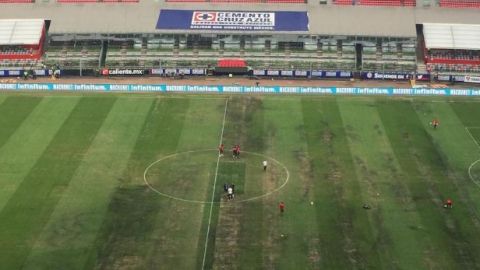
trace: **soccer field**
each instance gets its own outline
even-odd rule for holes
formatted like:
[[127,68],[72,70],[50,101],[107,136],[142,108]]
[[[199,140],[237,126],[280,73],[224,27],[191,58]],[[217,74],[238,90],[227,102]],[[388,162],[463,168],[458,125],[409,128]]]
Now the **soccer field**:
[[[0,269],[361,269],[480,269],[480,160],[480,113],[480,99],[291,96],[259,95],[197,95],[33,94],[3,93],[0,97]],[[230,201],[225,200],[224,183],[235,183],[235,199]],[[230,148],[239,143],[242,152],[239,160],[232,160]],[[216,149],[221,141],[226,145],[225,156],[219,157]],[[442,204],[448,197],[453,200],[453,209],[445,209]],[[435,130],[429,124],[436,117],[441,123]],[[278,207],[280,200],[286,203],[285,213],[281,214]],[[263,160],[268,162],[267,170],[263,171]]]

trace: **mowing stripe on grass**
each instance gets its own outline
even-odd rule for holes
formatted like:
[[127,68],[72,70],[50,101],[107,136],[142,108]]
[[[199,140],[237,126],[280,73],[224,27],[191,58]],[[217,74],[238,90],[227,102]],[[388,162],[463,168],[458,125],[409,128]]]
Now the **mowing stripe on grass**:
[[0,106],[8,96],[4,95],[0,96]]
[[[428,104],[419,104],[415,102],[417,114],[424,124],[424,126],[442,155],[442,158],[449,167],[449,175],[453,175],[452,182],[458,191],[455,201],[462,201],[462,206],[470,212],[467,218],[472,220],[476,227],[480,230],[480,208],[477,202],[480,201],[480,191],[478,181],[472,180],[471,170],[473,162],[480,158],[480,148],[476,145],[475,138],[480,141],[480,129],[474,128],[469,128],[470,134],[465,130],[464,121],[474,124],[477,123],[477,114],[480,110],[474,107],[464,106],[458,106],[458,104],[446,103],[437,103],[433,106]],[[434,116],[441,120],[441,126],[435,130],[428,124]],[[421,108],[428,107],[427,113],[422,113]],[[464,115],[462,111],[467,109],[468,113]],[[465,121],[462,117],[468,117]]]
[[471,221],[464,218],[468,215],[465,208],[460,206],[453,211],[446,212],[442,207],[443,201],[447,197],[455,197],[459,192],[455,190],[454,177],[448,172],[449,167],[422,124],[412,106],[410,102],[379,102],[379,111],[389,139],[396,142],[392,147],[403,171],[406,175],[405,181],[408,185],[418,212],[431,237],[433,245],[438,249],[448,251],[444,253],[446,262],[450,263],[449,269],[456,267],[467,269],[474,268],[477,263],[476,255],[478,247],[472,245],[470,241],[479,237],[474,235]]
[[6,143],[11,136],[22,123],[34,109],[38,105],[42,98],[36,97],[21,97],[13,96],[5,99],[0,105],[0,149]]
[[362,204],[362,200],[357,177],[355,173],[352,157],[348,144],[346,133],[337,102],[333,99],[313,100],[305,98],[302,102],[302,107],[309,155],[312,159],[314,177],[320,179],[315,183],[314,190],[315,196],[322,205],[316,212],[322,258],[320,262],[321,267],[329,269],[366,268],[380,266],[379,256],[371,244],[373,238],[368,219],[365,212],[358,211]]
[[444,260],[444,250],[439,250],[433,245],[428,235],[424,231],[425,227],[416,211],[415,205],[412,200],[410,191],[404,182],[404,176],[399,164],[394,155],[391,145],[397,142],[388,140],[374,101],[370,103],[346,102],[339,103],[346,128],[350,146],[354,159],[357,174],[361,182],[361,190],[364,200],[370,204],[372,209],[367,211],[370,218],[370,225],[375,233],[375,239],[372,239],[370,247],[374,247],[382,258],[382,266],[372,268],[390,269],[406,269],[429,268],[437,269],[446,264]]
[[[427,120],[424,116],[418,109],[417,102],[414,102],[414,107],[417,111],[419,118],[430,136],[433,145],[436,151],[441,158],[448,182],[447,187],[454,191],[449,197],[455,197],[456,205],[455,212],[451,214],[460,221],[455,226],[462,229],[466,235],[465,239],[480,241],[477,233],[480,229],[480,209],[478,205],[480,198],[480,190],[477,185],[476,181],[471,181],[470,169],[474,160],[478,160],[480,152],[475,143],[462,127],[464,120],[477,127],[480,122],[477,115],[479,111],[478,106],[470,108],[470,103],[466,106],[458,106],[458,104],[446,103],[427,104],[433,113],[442,120],[442,128],[433,129],[427,124],[431,118]],[[465,109],[470,112],[466,116],[472,119],[459,118],[452,106],[461,110]],[[472,136],[478,140],[480,139],[480,129],[472,128],[470,130]],[[480,268],[480,262],[476,260],[476,267]]]
[[[208,206],[198,205],[163,199],[162,204],[167,210],[161,211],[157,217],[158,223],[154,234],[158,235],[151,253],[152,268],[165,268],[200,269],[201,265],[206,227]],[[192,149],[215,148],[217,145],[224,113],[225,103],[225,98],[220,99],[200,100],[190,100],[177,146],[177,152]],[[204,201],[210,200],[210,194],[217,157],[217,151],[200,153],[201,160],[192,167],[200,166],[198,172],[183,165],[182,157],[178,160],[179,164],[171,167],[180,167],[177,174],[173,168],[174,177],[180,177],[173,185],[166,188],[175,189],[175,194],[185,198],[198,198]],[[197,160],[196,153],[189,157],[185,157],[185,162]],[[212,221],[210,235],[213,233],[214,215],[212,215]],[[160,174],[160,181],[163,177],[168,177],[168,174]],[[208,249],[212,246],[209,242]]]
[[93,244],[97,233],[100,228],[109,203],[110,196],[116,186],[122,183],[121,177],[149,109],[154,99],[134,100],[120,97],[112,108],[82,161],[69,185],[35,244],[23,269],[82,269],[88,255],[88,250]]
[[[234,222],[238,222],[239,228],[239,233],[236,240],[237,244],[237,255],[232,256],[233,265],[240,265],[244,264],[253,268],[261,266],[263,262],[263,245],[260,244],[263,237],[264,228],[263,227],[264,223],[263,200],[257,200],[242,205],[232,212],[226,208],[220,211],[220,215],[224,216]],[[265,125],[263,98],[253,97],[243,99],[237,112],[242,114],[242,118],[236,118],[234,114],[230,115],[228,123],[229,130],[236,133],[231,135],[237,135],[235,141],[241,144],[245,150],[263,153],[267,150],[265,143],[268,132]],[[259,171],[252,170],[251,168],[246,170],[244,182],[244,190],[246,194],[252,193],[263,189],[263,181],[254,181],[257,179],[256,175]],[[221,256],[228,253],[217,248],[216,253]],[[261,163],[259,160],[257,167],[261,170]],[[221,225],[223,230],[228,230],[222,223]],[[247,156],[242,158],[254,159],[255,157],[249,157]],[[238,216],[232,218],[236,213]],[[245,162],[251,162],[247,160]]]
[[0,213],[0,265],[6,269],[18,269],[22,266],[38,235],[49,218],[55,206],[63,194],[78,166],[109,111],[116,99],[112,97],[104,98],[83,98],[74,109],[47,148]]
[[14,193],[17,188],[49,144],[80,99],[76,97],[61,100],[50,97],[42,98],[42,100],[22,123],[2,148],[0,148],[0,187],[0,211]]
[[[208,250],[206,264],[208,269],[225,268],[230,268],[236,265],[244,265],[246,269],[250,266],[254,267],[261,265],[262,255],[262,250],[260,245],[252,245],[252,239],[257,239],[262,235],[257,233],[262,224],[262,219],[261,208],[258,207],[261,201],[254,201],[246,203],[239,203],[233,202],[227,206],[228,202],[214,208],[214,212],[212,220],[212,224],[214,239]],[[232,145],[239,144],[243,150],[259,152],[263,151],[263,111],[261,98],[253,97],[233,97],[229,103],[229,112],[226,120],[225,127],[224,142],[228,149],[224,159],[231,159],[229,148]],[[242,173],[238,175],[239,179],[226,179],[227,183],[244,182],[244,185],[240,184],[240,189],[244,189],[247,195],[250,189],[253,189],[261,183],[249,183],[249,177]],[[239,160],[234,161],[240,163],[248,162],[249,155],[243,155]],[[242,194],[238,194],[236,200],[242,200]],[[226,175],[234,173],[234,171],[228,172],[224,171]],[[251,257],[246,258],[247,254],[251,254],[254,253]],[[222,248],[226,243],[229,248]],[[220,186],[219,193],[222,193]]]
[[[265,141],[267,154],[283,162],[289,169],[291,176],[291,180],[287,186],[279,192],[263,199],[263,226],[261,242],[263,247],[263,269],[319,269],[323,254],[319,253],[320,241],[318,237],[316,217],[316,207],[323,207],[323,203],[315,198],[313,187],[316,180],[313,174],[310,157],[308,156],[303,121],[301,97],[291,97],[287,99],[263,99],[265,124],[267,130]],[[281,216],[278,209],[278,201],[284,201],[287,206],[286,212]],[[313,201],[314,205],[309,204]],[[267,172],[266,178],[270,172]]]
[[[208,222],[206,235],[205,240],[204,250],[202,264],[202,269],[205,269],[205,263],[208,245],[210,229],[211,224],[213,204],[215,196],[216,190],[216,184],[217,180],[219,163],[220,159],[220,155],[218,155],[216,165],[213,185],[212,190],[211,202],[210,206]],[[228,98],[225,102],[225,106],[222,124],[222,127],[218,146],[219,145],[223,143],[223,137],[225,126],[225,121],[227,113],[228,103]]]
[[[175,248],[181,240],[182,235],[177,235],[173,228],[159,225],[167,219],[175,220],[179,214],[175,213],[172,217],[172,203],[153,192],[143,184],[143,173],[147,165],[163,155],[176,151],[181,133],[184,127],[185,118],[189,108],[189,99],[157,99],[150,107],[132,152],[128,161],[128,165],[120,179],[120,185],[112,194],[101,228],[96,236],[95,243],[89,252],[89,259],[85,265],[84,269],[113,269],[124,263],[128,263],[132,268],[150,268],[154,269],[180,267],[182,260],[175,260],[175,265],[171,262],[173,254],[178,254],[184,251]],[[175,236],[179,237],[168,242],[170,238]]]
[[[480,201],[480,184],[472,176],[472,172],[473,161],[480,159],[480,148],[477,147],[475,142],[466,131],[464,127],[463,120],[458,116],[451,103],[436,103],[433,105],[415,102],[414,107],[425,128],[430,135],[434,143],[442,154],[443,159],[449,167],[449,175],[453,175],[452,182],[458,191],[454,199],[456,206],[459,201],[463,202],[461,206],[468,210],[468,215],[463,218],[470,219],[480,231],[480,208],[477,202]],[[434,129],[429,124],[434,117],[441,119],[441,127]],[[471,135],[475,138],[476,132],[480,129],[471,128]],[[467,115],[470,117],[477,118],[476,112],[474,111]],[[463,110],[464,106],[458,106],[459,110]],[[477,138],[480,139],[479,133]]]

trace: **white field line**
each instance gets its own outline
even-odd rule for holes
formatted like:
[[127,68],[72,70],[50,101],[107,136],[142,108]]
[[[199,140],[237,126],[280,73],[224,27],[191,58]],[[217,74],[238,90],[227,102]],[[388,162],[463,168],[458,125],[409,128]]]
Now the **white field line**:
[[[222,204],[222,201],[216,202],[208,201],[192,200],[186,199],[179,197],[174,196],[163,192],[157,189],[148,182],[147,176],[148,170],[156,164],[165,160],[179,155],[210,151],[218,151],[217,147],[211,149],[206,149],[192,150],[183,152],[179,152],[168,155],[161,158],[150,164],[145,170],[143,175],[144,183],[154,192],[164,197],[188,203],[212,204]],[[237,200],[226,203],[228,204],[223,203],[223,207],[233,207],[232,204],[247,202],[265,197],[277,192],[285,187],[289,181],[290,173],[287,167],[283,164],[277,160],[271,157],[258,153],[245,151],[241,151],[243,155],[247,154],[252,155],[263,157],[271,161],[279,166],[284,170],[286,175],[284,182],[280,186],[275,189],[265,193],[257,196],[251,197],[241,200]],[[230,161],[223,161],[226,162],[232,162]]]
[[469,129],[476,129],[480,128],[480,127],[465,127],[465,129],[471,138],[477,146],[479,149],[480,147],[480,146],[477,140],[474,138]]
[[[202,270],[205,269],[205,263],[209,237],[211,223],[214,198],[215,197],[216,183],[218,174],[218,170],[220,158],[220,155],[218,154],[215,172],[214,181],[212,189],[212,193],[210,206],[208,223],[206,236],[205,238],[204,251],[202,263]],[[223,141],[223,137],[225,125],[226,116],[228,104],[228,99],[226,99],[224,113],[222,124],[222,126],[219,143],[218,145],[221,145]]]
[[[468,169],[468,173],[471,181],[480,188],[480,183],[475,179],[474,178],[471,173],[471,169],[475,166],[476,163],[480,162],[480,159],[478,159],[471,164]],[[480,150],[480,146],[477,140],[474,138],[469,129],[471,128],[474,129],[479,129],[480,127],[465,127],[465,129],[471,138]]]
[[468,171],[468,173],[470,178],[472,182],[480,188],[480,183],[476,180],[474,178],[471,173],[471,169],[475,166],[476,163],[480,162],[480,159],[475,161],[469,166]]

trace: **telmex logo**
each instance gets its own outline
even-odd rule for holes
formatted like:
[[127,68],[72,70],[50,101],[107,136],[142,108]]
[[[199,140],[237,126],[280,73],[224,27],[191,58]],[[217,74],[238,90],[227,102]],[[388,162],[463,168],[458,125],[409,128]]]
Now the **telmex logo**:
[[193,21],[198,22],[206,21],[207,22],[212,22],[216,20],[216,12],[201,12],[195,11],[193,15]]

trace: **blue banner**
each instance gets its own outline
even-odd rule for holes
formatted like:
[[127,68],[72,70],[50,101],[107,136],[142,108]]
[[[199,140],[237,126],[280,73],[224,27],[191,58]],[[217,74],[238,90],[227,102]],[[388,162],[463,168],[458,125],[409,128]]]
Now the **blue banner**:
[[[24,76],[25,72],[25,70],[0,70],[0,77],[19,77]],[[48,76],[52,75],[52,70],[45,69],[41,69],[39,70],[33,70],[36,76]]]
[[314,70],[310,71],[310,76],[313,78],[351,78],[352,76],[352,72],[346,71],[327,71],[317,70]]
[[310,94],[339,95],[383,95],[387,96],[408,95],[431,96],[480,96],[480,89],[455,89],[445,88],[441,89],[429,88],[391,88],[387,87],[381,88],[345,87],[303,87],[259,86],[235,86],[213,85],[176,85],[154,84],[78,84],[46,83],[0,83],[0,90],[9,90],[13,91],[17,90],[40,91],[84,91],[107,92],[199,92],[222,93],[287,93]]
[[224,30],[247,31],[308,31],[308,16],[307,12],[288,11],[239,11],[197,10],[185,10],[163,9],[160,12],[156,27],[157,29],[180,30]]
[[390,73],[372,72],[362,72],[361,75],[362,79],[372,79],[391,80],[408,80],[412,78],[411,74],[405,73]]

